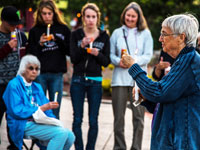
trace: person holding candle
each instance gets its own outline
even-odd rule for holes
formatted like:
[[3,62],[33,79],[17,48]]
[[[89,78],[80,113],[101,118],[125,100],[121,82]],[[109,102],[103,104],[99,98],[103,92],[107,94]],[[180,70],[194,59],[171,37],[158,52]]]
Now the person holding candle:
[[[125,48],[127,53],[136,59],[137,63],[145,70],[147,70],[147,65],[151,59],[153,52],[153,42],[152,37],[147,25],[145,18],[141,9],[139,5],[135,2],[132,2],[126,6],[121,15],[121,19],[122,27],[118,28],[119,29],[114,30],[110,39],[110,57],[112,64],[114,64],[115,68],[113,72],[111,85],[112,87],[112,103],[114,118],[114,145],[113,149],[116,150],[120,149],[121,150],[127,150],[124,134],[124,126],[125,122],[124,118],[127,104],[127,101],[133,102],[132,95],[132,90],[134,86],[134,82],[128,73],[128,68],[122,62],[121,54]],[[133,134],[131,150],[141,150],[143,132],[144,122],[144,113],[145,109],[143,106],[139,106],[135,107],[131,104],[132,112]]]
[[[75,150],[82,150],[84,149],[89,150],[94,150],[98,132],[98,118],[99,110],[101,102],[102,94],[102,76],[101,72],[102,70],[102,66],[106,67],[110,62],[110,57],[109,59],[110,52],[110,48],[109,37],[106,32],[98,28],[100,24],[100,12],[98,7],[93,3],[86,3],[82,8],[81,12],[83,24],[83,27],[72,32],[70,44],[70,55],[74,68],[73,76],[72,78],[70,91],[74,115],[73,122],[73,131],[76,137],[75,144]],[[82,137],[81,127],[83,115],[83,110],[85,95],[87,95],[87,99],[89,107],[89,127],[87,143],[86,148],[84,148]]]
[[[55,4],[54,0],[42,0],[39,5],[38,10],[37,8],[35,22],[33,28],[29,31],[28,47],[27,49],[30,54],[37,56],[41,63],[41,74],[37,77],[36,81],[40,83],[44,89],[45,93],[48,91],[50,101],[54,101],[54,97],[56,92],[58,92],[58,97],[57,99],[59,104],[61,104],[62,95],[63,87],[63,73],[67,72],[66,59],[66,55],[69,55],[69,47],[70,35],[71,33],[65,22],[63,20],[58,9]],[[60,106],[59,108],[53,110],[54,113],[57,119],[59,116]]]
[[[2,96],[7,86],[8,82],[16,76],[17,70],[18,69],[20,60],[23,55],[25,55],[25,47],[27,43],[27,39],[24,33],[19,31],[17,28],[18,24],[20,24],[21,23],[19,10],[18,10],[13,6],[7,6],[2,9],[1,13],[0,34],[0,85],[0,126],[3,117],[6,110],[6,107],[4,102]],[[14,144],[10,138],[8,134],[9,146],[6,148],[9,150],[17,150],[17,148]],[[15,33],[15,38],[12,37],[12,33]],[[8,133],[9,129],[7,126],[7,131]]]
[[[46,97],[42,88],[40,84],[33,81],[39,75],[40,71],[40,63],[36,56],[31,55],[27,55],[22,58],[16,77],[9,82],[3,95],[3,99],[6,105],[7,109],[6,114],[7,112],[7,121],[9,128],[9,134],[11,138],[18,150],[22,150],[23,137],[30,137],[42,141],[46,141],[47,145],[47,150],[69,150],[74,142],[75,138],[73,132],[63,127],[59,120],[55,119],[55,115],[53,114],[52,110],[58,108],[59,104],[55,102],[50,102]],[[40,118],[42,115],[46,116],[45,118],[50,118],[52,122],[50,123],[47,121],[45,122],[44,117]],[[53,120],[55,124],[52,124]]]
[[122,57],[122,61],[125,66],[129,68],[129,73],[133,79],[137,82],[141,93],[146,100],[142,104],[147,107],[151,107],[152,103],[160,103],[154,123],[151,138],[151,150],[198,150],[200,149],[199,140],[200,130],[199,126],[200,122],[200,77],[200,56],[196,50],[196,44],[199,27],[199,23],[196,17],[188,13],[183,14],[179,14],[167,17],[162,23],[162,26],[159,39],[162,45],[163,51],[175,59],[173,64],[169,73],[162,78],[159,82],[155,82],[148,78],[145,73],[130,55],[125,55]]

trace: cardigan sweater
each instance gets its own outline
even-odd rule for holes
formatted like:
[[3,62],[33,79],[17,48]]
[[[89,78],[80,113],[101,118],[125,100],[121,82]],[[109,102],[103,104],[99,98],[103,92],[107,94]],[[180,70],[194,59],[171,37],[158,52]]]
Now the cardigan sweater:
[[152,131],[151,144],[151,150],[200,150],[199,138],[200,140],[200,127],[199,129],[200,121],[200,56],[193,47],[185,47],[176,58],[174,63],[171,68],[170,72],[159,81],[160,82],[155,82],[148,78],[147,77],[145,72],[140,68],[138,64],[134,64],[129,70],[129,72],[132,77],[137,83],[140,89],[143,96],[148,99],[146,106],[147,108],[152,104],[149,102],[160,103]]
[[[21,76],[18,75],[18,76],[13,79],[9,82],[7,87],[3,95],[3,98],[6,105],[7,111],[6,110],[7,116],[7,122],[9,129],[9,134],[12,140],[19,149],[20,150],[21,150],[23,142],[24,132],[25,126],[28,119],[31,118],[34,113],[38,110],[38,106],[33,105],[31,104],[29,95],[27,94],[25,84]],[[49,101],[46,97],[40,84],[36,83],[37,82],[32,82],[31,89],[32,87],[32,94],[35,102],[40,106],[49,102]],[[53,114],[52,110],[48,110],[44,112],[47,116],[56,118]]]

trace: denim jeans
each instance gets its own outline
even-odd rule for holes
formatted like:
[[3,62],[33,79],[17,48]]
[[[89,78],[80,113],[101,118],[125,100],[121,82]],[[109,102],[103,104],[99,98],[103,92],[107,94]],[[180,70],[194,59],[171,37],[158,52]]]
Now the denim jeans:
[[31,122],[27,122],[26,125],[24,132],[26,137],[33,137],[39,140],[48,142],[47,149],[48,150],[69,150],[73,143],[74,143],[75,137],[72,131],[69,130],[65,128],[57,126],[50,125],[38,124],[34,122],[30,121]]
[[36,79],[36,82],[40,83],[46,95],[47,90],[48,90],[49,98],[50,101],[54,101],[55,93],[58,92],[57,102],[59,103],[59,107],[57,109],[53,109],[53,112],[57,119],[59,119],[59,115],[61,102],[63,89],[63,73],[44,73],[40,74]]
[[72,127],[75,135],[76,136],[75,145],[76,150],[82,150],[84,149],[82,135],[81,125],[82,123],[84,103],[85,95],[87,95],[88,105],[89,111],[89,128],[87,141],[86,150],[94,150],[98,132],[98,117],[99,111],[102,95],[102,87],[101,82],[92,80],[87,80],[83,77],[79,76],[73,76],[72,78],[70,91],[71,95],[72,102],[73,108],[74,114],[73,112],[74,118]]

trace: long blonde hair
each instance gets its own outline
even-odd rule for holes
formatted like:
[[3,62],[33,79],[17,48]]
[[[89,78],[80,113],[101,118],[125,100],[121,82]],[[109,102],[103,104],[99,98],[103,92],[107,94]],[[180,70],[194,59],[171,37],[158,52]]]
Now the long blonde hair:
[[35,14],[35,21],[33,26],[40,25],[45,25],[44,21],[43,20],[41,15],[42,11],[43,8],[47,8],[51,10],[52,11],[54,15],[53,18],[53,22],[55,23],[62,24],[66,25],[67,24],[64,20],[59,11],[59,10],[56,5],[54,1],[55,0],[41,0],[41,2],[40,2],[37,10]]
[[97,24],[98,28],[100,25],[100,21],[101,15],[100,11],[98,7],[95,3],[88,3],[84,5],[81,10],[82,20],[84,26],[84,21],[83,16],[84,18],[86,9],[91,9],[97,13]]

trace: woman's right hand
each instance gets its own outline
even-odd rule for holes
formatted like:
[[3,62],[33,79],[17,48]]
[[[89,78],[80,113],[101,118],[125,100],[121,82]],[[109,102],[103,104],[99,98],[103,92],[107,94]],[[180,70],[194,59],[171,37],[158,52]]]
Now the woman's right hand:
[[81,47],[83,48],[91,42],[92,42],[91,39],[92,38],[86,37],[85,36],[82,40]]
[[58,102],[50,102],[41,106],[40,107],[41,110],[44,111],[51,109],[55,109],[59,107],[59,106]]

